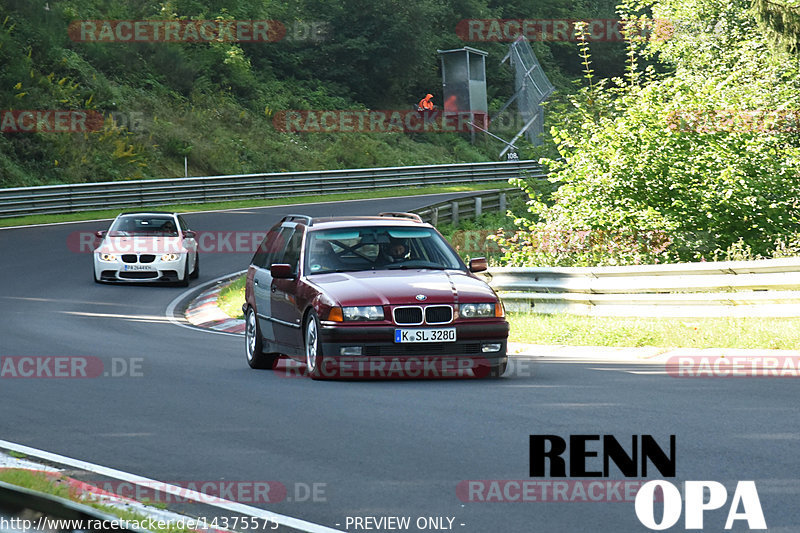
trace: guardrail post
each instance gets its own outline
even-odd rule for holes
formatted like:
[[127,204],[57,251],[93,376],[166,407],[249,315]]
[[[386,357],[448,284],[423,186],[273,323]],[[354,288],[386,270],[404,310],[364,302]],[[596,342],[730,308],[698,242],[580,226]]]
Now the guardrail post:
[[506,194],[505,192],[501,192],[499,196],[499,209],[502,214],[505,214],[506,210]]
[[478,196],[479,197],[475,197],[475,219],[477,219],[481,216],[482,212],[482,198]]
[[459,211],[458,202],[451,202],[451,222],[453,225],[457,225],[459,221]]
[[431,223],[435,228],[438,224],[439,207],[438,209],[438,207],[434,207],[432,210],[431,219]]

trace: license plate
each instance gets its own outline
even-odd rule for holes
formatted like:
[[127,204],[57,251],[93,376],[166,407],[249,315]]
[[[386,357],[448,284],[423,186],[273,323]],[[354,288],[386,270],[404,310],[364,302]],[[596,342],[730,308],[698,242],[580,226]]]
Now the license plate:
[[411,343],[434,342],[456,342],[456,328],[439,328],[437,329],[395,329],[395,343]]
[[124,265],[122,270],[131,271],[151,271],[156,270],[152,267],[147,265]]

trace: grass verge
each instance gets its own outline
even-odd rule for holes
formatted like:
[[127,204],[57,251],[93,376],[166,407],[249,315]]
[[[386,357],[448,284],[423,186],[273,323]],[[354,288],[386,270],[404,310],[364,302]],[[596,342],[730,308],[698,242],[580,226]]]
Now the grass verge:
[[[23,469],[1,469],[0,474],[0,481],[42,493],[65,499],[91,507],[105,513],[127,521],[141,523],[147,521],[149,517],[145,514],[92,501],[87,495],[83,495],[72,489],[66,484],[62,482],[63,476],[56,474],[49,475],[41,472],[34,472]],[[164,533],[188,533],[193,530],[171,526],[164,528],[156,527],[154,531]],[[158,525],[158,519],[153,524]]]
[[608,346],[635,347],[648,346],[692,348],[793,349],[800,349],[800,318],[764,318],[760,317],[732,318],[725,317],[699,318],[619,317],[591,317],[574,315],[510,314],[508,318],[510,323],[512,341],[535,344],[559,344],[581,346]]
[[[578,346],[604,346],[637,347],[650,346],[686,348],[800,349],[800,318],[724,318],[592,317],[562,314],[556,315],[509,313],[510,341],[531,344],[560,344]],[[241,307],[244,302],[244,275],[220,292],[218,306],[232,318],[243,318]]]
[[217,303],[218,307],[230,317],[235,318],[243,319],[242,305],[245,303],[245,289],[246,275],[242,275],[230,284],[224,287],[219,293]]
[[282,198],[243,200],[197,204],[175,204],[158,206],[122,208],[62,214],[34,215],[4,219],[0,219],[0,227],[12,227],[26,225],[95,220],[114,218],[120,211],[143,209],[156,209],[162,211],[174,211],[184,213],[254,207],[267,207],[271,206],[367,199],[372,199],[401,196],[412,196],[442,193],[477,191],[490,189],[507,188],[507,184],[501,183],[480,183],[463,185],[419,187],[375,190],[366,192],[297,196]]

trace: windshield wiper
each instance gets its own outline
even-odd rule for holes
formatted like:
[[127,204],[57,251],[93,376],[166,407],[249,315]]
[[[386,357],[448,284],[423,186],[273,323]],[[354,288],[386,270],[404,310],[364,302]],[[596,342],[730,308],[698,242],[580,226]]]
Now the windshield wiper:
[[313,275],[333,273],[355,272],[371,270],[369,269],[343,269],[330,269],[322,271],[310,272],[309,275]]
[[449,268],[444,266],[438,265],[408,265],[401,264],[397,265],[388,265],[386,268],[391,270],[398,269],[408,270],[413,269],[421,269],[442,270],[446,270]]

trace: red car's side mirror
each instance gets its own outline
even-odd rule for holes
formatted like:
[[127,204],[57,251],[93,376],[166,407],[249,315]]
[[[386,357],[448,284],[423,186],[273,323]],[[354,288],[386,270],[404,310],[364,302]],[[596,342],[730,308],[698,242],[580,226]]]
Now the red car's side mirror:
[[293,273],[291,265],[287,264],[272,264],[270,267],[270,273],[274,279],[291,279],[295,277]]
[[477,257],[479,258],[474,258],[470,260],[469,265],[469,270],[474,273],[486,271],[488,268],[488,264],[486,258],[482,257]]

